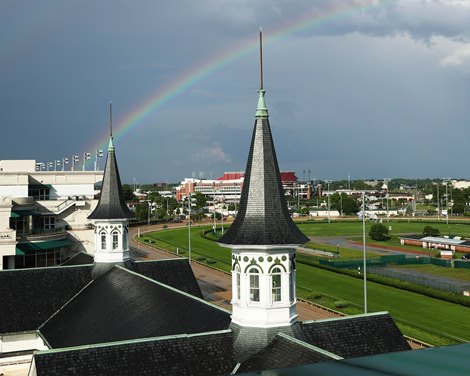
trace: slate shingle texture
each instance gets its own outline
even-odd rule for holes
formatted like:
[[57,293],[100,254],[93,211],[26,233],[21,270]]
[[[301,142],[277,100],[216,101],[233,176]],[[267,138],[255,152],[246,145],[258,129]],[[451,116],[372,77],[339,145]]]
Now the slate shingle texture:
[[0,272],[0,284],[1,288],[0,301],[0,333],[9,333],[35,330],[92,280],[92,265],[80,266],[56,267],[14,270],[5,270]]
[[307,242],[308,238],[301,232],[293,222],[289,214],[280,177],[279,168],[268,118],[261,117],[256,119],[252,139],[245,175],[243,188],[238,213],[232,225],[219,241],[224,244],[243,245],[272,245],[301,244]]
[[114,149],[108,151],[107,159],[104,173],[102,186],[99,201],[95,209],[88,217],[90,219],[129,219],[134,217],[134,214],[130,211],[125,202],[122,190],[121,182]]
[[35,355],[35,363],[38,376],[64,376],[68,375],[93,376],[100,375],[104,376],[131,375],[228,375],[236,365],[232,353],[232,333],[228,331],[222,333],[183,337],[149,340],[143,340],[142,342],[100,346],[82,349],[39,353]]
[[193,273],[189,263],[188,259],[169,259],[167,260],[145,261],[146,262],[139,261],[133,262],[132,270],[140,274],[160,282],[168,285],[202,299],[203,298],[201,290]]
[[86,265],[93,264],[94,262],[94,257],[91,255],[87,253],[83,252],[79,252],[79,253],[75,255],[71,258],[63,263],[62,266],[82,265]]
[[333,358],[306,346],[299,345],[299,343],[283,336],[277,335],[271,343],[259,352],[246,361],[242,363],[238,370],[238,373],[290,367],[305,364],[310,364],[333,360]]
[[399,351],[409,350],[410,347],[391,317],[388,313],[380,313],[378,314],[363,315],[356,317],[351,317],[307,323],[303,323],[302,326],[304,333],[304,340],[313,345],[345,358],[350,358]]
[[117,266],[93,282],[40,328],[40,332],[52,348],[66,347],[169,335],[195,333],[225,329],[230,325],[230,317],[229,313],[206,303],[201,300]]

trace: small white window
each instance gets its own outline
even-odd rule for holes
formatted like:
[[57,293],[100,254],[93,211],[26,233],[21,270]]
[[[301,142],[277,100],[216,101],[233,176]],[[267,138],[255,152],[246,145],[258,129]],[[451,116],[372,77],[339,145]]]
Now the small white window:
[[281,269],[277,267],[276,267],[272,269],[272,300],[273,302],[277,302],[281,301],[282,297],[282,292],[281,277],[282,277],[281,273]]
[[259,270],[256,268],[251,268],[249,271],[250,291],[250,301],[254,302],[258,302],[260,301],[260,297],[259,276]]
[[106,249],[106,233],[102,232],[100,235],[101,241],[101,249],[104,250]]
[[118,235],[119,235],[117,231],[113,231],[112,234],[112,249],[114,250],[118,248]]

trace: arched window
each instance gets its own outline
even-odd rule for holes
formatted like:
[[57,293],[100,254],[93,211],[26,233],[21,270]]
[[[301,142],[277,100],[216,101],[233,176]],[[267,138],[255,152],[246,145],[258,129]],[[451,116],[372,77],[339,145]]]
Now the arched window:
[[235,269],[236,285],[236,294],[235,299],[238,300],[240,299],[241,291],[240,293],[241,286],[241,282],[240,267],[237,265]]
[[249,271],[250,294],[250,301],[255,302],[259,302],[260,300],[260,284],[259,271],[258,269],[253,267]]
[[112,249],[114,250],[118,248],[118,235],[119,235],[117,231],[113,231],[112,234]]
[[106,234],[105,232],[101,232],[100,235],[101,245],[101,249],[104,250],[106,249]]
[[272,277],[272,300],[273,302],[277,302],[281,301],[282,297],[281,288],[281,269],[278,267],[274,267],[276,268],[273,268],[271,273]]

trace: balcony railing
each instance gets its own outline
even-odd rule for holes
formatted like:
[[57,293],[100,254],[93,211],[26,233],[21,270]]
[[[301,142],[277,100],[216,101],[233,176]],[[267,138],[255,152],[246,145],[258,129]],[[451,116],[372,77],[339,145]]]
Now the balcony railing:
[[21,232],[17,231],[17,240],[24,239],[34,236],[40,237],[44,236],[45,237],[64,234],[66,233],[66,228],[64,227],[60,227],[62,228],[48,229],[34,229],[22,231]]

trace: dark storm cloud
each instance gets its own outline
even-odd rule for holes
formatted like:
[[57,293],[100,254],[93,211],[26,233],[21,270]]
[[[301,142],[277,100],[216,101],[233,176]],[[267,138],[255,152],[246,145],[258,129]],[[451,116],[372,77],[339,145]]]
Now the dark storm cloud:
[[[228,170],[241,170],[245,168],[257,100],[258,76],[258,56],[255,48],[240,56],[233,55],[236,47],[256,40],[259,25],[265,30],[265,81],[270,118],[281,169],[311,169],[313,177],[344,178],[349,170],[353,176],[470,176],[464,164],[454,162],[466,160],[466,141],[468,137],[470,48],[467,42],[470,7],[467,1],[433,1],[263,0],[94,1],[6,1],[0,4],[0,122],[3,135],[0,139],[0,159],[34,159],[46,161],[83,153],[102,141],[108,125],[107,105],[112,99],[116,124],[163,88],[187,77],[178,95],[150,113],[128,131],[116,137],[117,156],[124,181],[175,181],[200,171],[217,176]],[[332,14],[338,15],[297,29],[290,27],[304,17],[314,18]],[[209,74],[189,84],[189,79],[205,64],[211,66]],[[269,36],[281,30],[291,30],[272,41]],[[218,57],[224,55],[233,56],[224,65]]]

